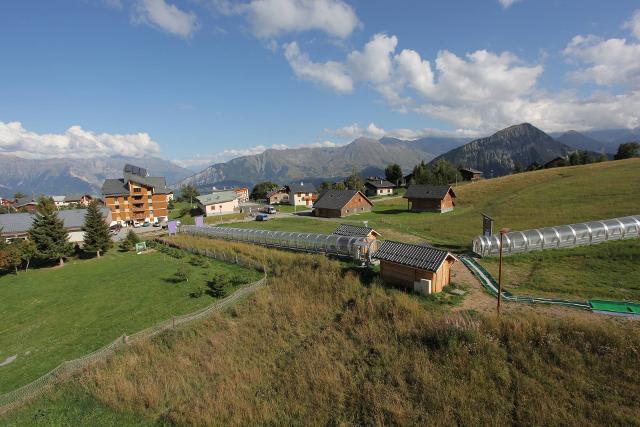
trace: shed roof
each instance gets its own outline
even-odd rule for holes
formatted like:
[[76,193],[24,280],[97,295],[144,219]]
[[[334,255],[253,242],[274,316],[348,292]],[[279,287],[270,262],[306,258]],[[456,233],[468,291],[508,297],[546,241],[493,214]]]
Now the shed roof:
[[353,225],[351,224],[340,224],[336,230],[331,234],[337,235],[348,236],[363,237],[367,237],[371,233],[379,236],[380,234],[370,227]]
[[369,199],[363,194],[357,190],[345,190],[329,189],[320,195],[314,204],[314,208],[331,209],[341,209],[358,193],[371,205],[373,205]]
[[28,197],[24,197],[16,200],[15,207],[19,208],[30,204],[35,204],[37,203],[35,199],[33,198]]
[[474,174],[483,174],[483,172],[473,168],[472,168],[463,167],[458,170],[468,172]]
[[203,205],[207,205],[232,201],[238,198],[238,194],[235,191],[231,190],[229,191],[220,191],[205,195],[197,196],[197,200]]
[[414,184],[409,187],[403,198],[412,199],[433,199],[442,200],[446,195],[450,190],[455,198],[455,193],[451,187],[447,185],[443,186],[423,185],[418,185]]
[[[3,235],[20,234],[26,233],[30,229],[36,214],[28,213],[15,213],[13,214],[4,214],[0,215],[0,227]],[[57,212],[58,217],[63,220],[65,228],[70,229],[80,229],[84,224],[87,209],[73,209],[71,210],[65,210]],[[99,209],[104,219],[110,214],[109,208],[103,207]]]
[[372,256],[377,259],[392,262],[433,272],[437,271],[447,257],[452,256],[448,251],[437,249],[429,246],[410,244],[392,241],[384,241]]
[[51,197],[54,202],[60,203],[65,202],[65,197],[67,196],[63,196],[53,195]]
[[367,185],[371,186],[375,188],[386,188],[395,187],[395,185],[389,181],[388,180],[380,179],[367,179],[365,183],[365,185]]
[[301,182],[299,183],[292,183],[288,185],[287,186],[287,187],[291,193],[313,193],[317,192],[316,187],[311,183],[307,183]]

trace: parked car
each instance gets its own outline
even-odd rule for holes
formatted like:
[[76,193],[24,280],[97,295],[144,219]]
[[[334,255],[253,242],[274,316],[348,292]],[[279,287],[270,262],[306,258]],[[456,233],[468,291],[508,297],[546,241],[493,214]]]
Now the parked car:
[[142,225],[142,227],[147,227],[151,226],[151,223],[147,221],[145,221]]
[[162,224],[158,221],[153,223],[153,227],[161,227]]
[[141,224],[139,222],[135,221],[133,223],[133,227],[136,228],[142,227],[141,226]]
[[266,206],[265,208],[264,206],[263,212],[267,213],[268,214],[276,214],[277,212],[277,210],[272,206]]
[[269,216],[267,214],[261,213],[262,214],[257,214],[255,218],[256,218],[256,221],[265,221],[269,220]]

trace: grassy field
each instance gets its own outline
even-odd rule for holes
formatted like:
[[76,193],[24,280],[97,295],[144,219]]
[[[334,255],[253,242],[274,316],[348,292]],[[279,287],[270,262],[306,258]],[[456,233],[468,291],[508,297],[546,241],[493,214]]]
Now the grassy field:
[[500,319],[472,313],[432,310],[405,293],[390,290],[335,261],[322,256],[298,254],[227,242],[182,236],[176,240],[267,261],[270,282],[247,303],[234,307],[231,311],[129,348],[108,361],[92,368],[60,390],[5,418],[7,425],[39,424],[108,424],[122,417],[124,423],[183,425],[426,425],[435,424],[448,425],[638,425],[640,413],[636,400],[640,392],[640,378],[637,374],[640,331],[634,323],[596,316],[573,319],[506,310]]
[[[373,212],[330,221],[336,225],[341,222],[361,223],[364,219],[390,239],[426,240],[433,244],[460,251],[470,250],[472,239],[482,231],[481,211],[491,215],[495,220],[494,229],[506,227],[516,230],[609,218],[640,213],[640,199],[637,195],[637,184],[640,173],[640,158],[581,166],[550,169],[498,178],[460,186],[456,188],[457,198],[455,211],[443,214],[406,212],[406,199],[375,200]],[[329,230],[331,226],[318,224],[318,220],[309,218],[290,223],[293,231]],[[248,223],[241,226],[246,227],[287,230],[288,217],[261,223]]]
[[307,212],[311,210],[305,206],[300,206],[294,207],[293,205],[285,204],[280,204],[276,205],[273,205],[276,209],[279,212],[286,213],[303,212]]
[[[206,294],[199,298],[190,298],[190,292],[205,285],[216,273],[250,282],[259,278],[259,273],[245,270],[237,266],[210,260],[201,266],[190,265],[191,256],[179,259],[152,251],[140,255],[112,251],[100,259],[70,261],[62,268],[41,269],[0,276],[0,361],[15,354],[19,357],[13,362],[0,368],[0,393],[10,391],[43,375],[63,361],[79,357],[108,344],[123,333],[131,334],[175,315],[189,313],[212,303],[214,299]],[[190,272],[189,282],[173,283],[172,278],[181,264]]]
[[[640,239],[602,243],[597,245],[567,249],[542,251],[505,257],[503,270],[505,287],[512,293],[550,297],[562,297],[576,299],[608,299],[640,301]],[[484,258],[480,261],[497,280],[498,274],[498,258]]]
[[[174,209],[170,210],[169,215],[169,219],[179,219],[183,225],[194,225],[195,221],[193,217],[202,215],[202,212],[196,207],[187,202],[174,202]],[[239,220],[246,218],[247,214],[243,213],[231,213],[233,214],[218,215],[206,217],[204,218],[204,222],[208,224],[216,224],[221,222]]]

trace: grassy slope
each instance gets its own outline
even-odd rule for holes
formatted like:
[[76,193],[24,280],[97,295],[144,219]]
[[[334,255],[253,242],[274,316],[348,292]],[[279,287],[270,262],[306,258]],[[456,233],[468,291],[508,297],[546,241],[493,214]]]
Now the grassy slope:
[[[458,196],[456,210],[445,214],[406,212],[406,200],[376,201],[373,212],[330,221],[329,224],[367,220],[374,228],[415,236],[455,250],[469,250],[473,237],[481,233],[481,211],[490,214],[495,220],[495,228],[507,227],[517,230],[635,214],[640,213],[640,199],[637,195],[637,184],[640,173],[640,158],[581,166],[551,169],[493,179],[459,186],[456,190]],[[331,226],[317,224],[314,219],[300,219],[290,225],[292,231],[330,230]],[[260,223],[244,223],[242,227],[277,229],[287,229],[287,218]]]
[[91,420],[102,425],[120,415],[129,422],[133,412],[147,421],[181,425],[318,424],[382,424],[457,425],[639,424],[640,411],[635,398],[640,392],[640,382],[637,372],[640,331],[633,325],[609,318],[574,321],[507,313],[500,319],[460,314],[438,315],[404,293],[391,292],[373,283],[367,286],[340,264],[321,256],[302,255],[214,240],[181,238],[201,246],[243,253],[269,263],[270,283],[247,304],[234,308],[228,316],[218,315],[199,324],[133,347],[84,374],[69,391],[38,401],[5,421],[17,425],[42,413],[41,422],[78,423],[84,413],[100,415]]
[[12,390],[37,378],[64,361],[84,355],[105,345],[124,333],[132,333],[178,314],[186,314],[213,302],[212,297],[189,298],[191,289],[202,286],[216,273],[247,276],[248,281],[256,279],[260,276],[236,266],[212,261],[209,268],[188,266],[193,275],[188,283],[176,284],[168,281],[181,263],[187,265],[188,257],[181,261],[156,252],[138,255],[113,251],[100,259],[70,261],[63,269],[38,269],[0,277],[0,360],[17,353],[18,358],[10,364],[0,368],[0,393]]

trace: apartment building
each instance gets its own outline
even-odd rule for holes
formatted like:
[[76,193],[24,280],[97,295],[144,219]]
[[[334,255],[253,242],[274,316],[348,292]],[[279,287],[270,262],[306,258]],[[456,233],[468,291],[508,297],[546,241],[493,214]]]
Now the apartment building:
[[105,206],[111,210],[112,216],[111,224],[129,225],[135,221],[140,223],[164,221],[168,220],[168,202],[173,195],[172,190],[168,188],[164,177],[150,177],[146,169],[128,164],[123,168],[123,179],[106,179],[102,188]]

